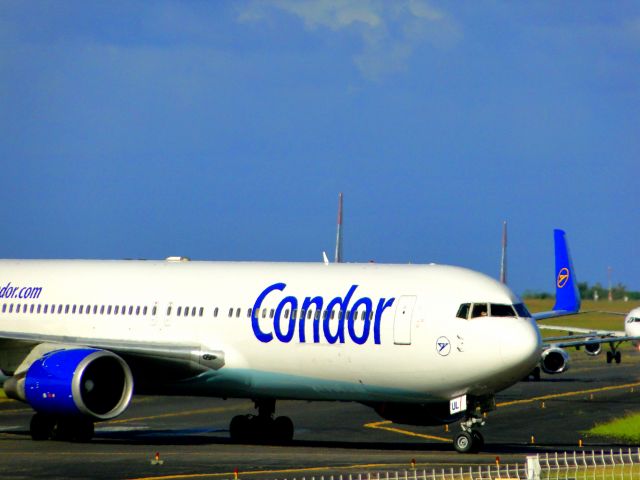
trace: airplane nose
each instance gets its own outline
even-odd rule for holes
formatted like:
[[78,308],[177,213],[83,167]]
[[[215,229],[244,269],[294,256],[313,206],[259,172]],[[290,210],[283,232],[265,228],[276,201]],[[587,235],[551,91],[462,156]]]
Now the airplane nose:
[[526,374],[533,369],[540,359],[541,346],[542,342],[539,330],[534,320],[517,318],[505,321],[501,328],[500,352],[504,365],[509,368],[520,371]]

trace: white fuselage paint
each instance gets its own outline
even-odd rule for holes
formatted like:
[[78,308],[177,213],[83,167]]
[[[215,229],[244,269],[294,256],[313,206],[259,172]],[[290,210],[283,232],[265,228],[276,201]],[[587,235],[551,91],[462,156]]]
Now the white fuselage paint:
[[[625,317],[625,333],[627,336],[640,337],[640,307],[631,310]],[[638,345],[638,342],[634,342],[635,345]]]
[[[129,342],[149,342],[168,345],[198,345],[203,350],[224,351],[224,366],[177,385],[167,387],[166,393],[189,393],[218,396],[291,398],[315,400],[395,401],[423,402],[447,400],[463,394],[488,395],[510,386],[532,370],[539,360],[541,341],[535,321],[529,318],[478,318],[467,320],[455,317],[461,303],[476,302],[519,304],[519,300],[506,286],[482,274],[458,267],[431,265],[415,265],[206,262],[49,260],[0,260],[0,288],[10,286],[0,293],[0,331]],[[374,337],[375,319],[370,321],[368,339],[362,344],[354,342],[344,321],[344,342],[329,343],[322,326],[314,332],[314,319],[296,320],[290,342],[277,338],[271,313],[287,295],[297,298],[299,310],[305,298],[323,297],[324,307],[335,297],[343,298],[355,286],[348,309],[360,298],[370,298],[374,316],[381,299],[394,301],[380,312],[378,322],[379,344]],[[273,339],[260,342],[247,312],[267,287],[280,283],[287,285],[264,296],[258,321],[259,331]],[[93,306],[127,306],[126,314],[93,314]],[[352,326],[357,337],[363,338],[366,321],[358,318]],[[329,321],[329,332],[337,333],[341,325],[337,317]],[[289,320],[280,319],[281,334],[288,332]],[[56,314],[43,313],[44,305],[56,305]],[[189,316],[177,315],[178,307],[189,307]],[[138,306],[147,308],[147,315],[135,311]],[[14,312],[19,303],[22,311]]]

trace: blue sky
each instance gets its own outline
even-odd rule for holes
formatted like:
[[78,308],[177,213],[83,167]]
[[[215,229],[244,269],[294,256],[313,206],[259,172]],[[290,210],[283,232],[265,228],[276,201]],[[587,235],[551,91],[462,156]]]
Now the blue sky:
[[195,259],[320,261],[322,250],[333,251],[337,193],[345,192],[345,257],[350,261],[451,263],[497,275],[502,220],[509,221],[509,276],[514,290],[553,290],[552,228],[567,229],[579,279],[607,283],[606,268],[613,267],[613,280],[640,290],[638,177],[640,173],[640,5],[636,2],[531,2],[345,1],[127,2],[0,1],[0,258],[160,258],[184,254]]

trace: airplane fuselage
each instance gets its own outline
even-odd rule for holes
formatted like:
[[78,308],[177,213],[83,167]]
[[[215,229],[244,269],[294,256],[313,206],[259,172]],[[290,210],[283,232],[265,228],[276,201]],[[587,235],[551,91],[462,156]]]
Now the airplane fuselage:
[[[232,397],[326,400],[428,402],[451,399],[459,395],[490,395],[518,381],[534,367],[540,356],[540,336],[533,319],[517,317],[457,318],[459,306],[471,302],[512,305],[521,302],[507,287],[484,275],[463,268],[435,265],[323,264],[284,263],[50,260],[0,260],[0,330],[5,333],[18,332],[38,337],[67,337],[72,344],[128,343],[146,345],[191,346],[202,351],[224,352],[224,364],[189,378],[156,386],[157,393],[180,393]],[[15,359],[0,355],[0,368],[9,372]]]

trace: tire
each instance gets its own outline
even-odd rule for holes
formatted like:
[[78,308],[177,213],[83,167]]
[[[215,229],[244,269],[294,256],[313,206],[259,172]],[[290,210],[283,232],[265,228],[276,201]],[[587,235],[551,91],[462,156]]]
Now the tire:
[[461,432],[455,437],[454,442],[454,447],[457,452],[462,453],[469,453],[473,451],[474,444],[474,440],[473,435],[467,432]]
[[621,362],[621,352],[617,350],[614,356],[614,357],[616,364],[620,364]]
[[607,351],[606,356],[607,365],[608,364],[610,364],[612,362],[613,356],[611,351]]
[[251,424],[250,420],[247,416],[243,415],[238,415],[233,417],[230,423],[229,429],[230,437],[234,442],[242,442],[247,440],[249,436],[251,428]]
[[275,440],[280,443],[288,443],[292,441],[294,433],[294,425],[292,421],[289,417],[284,416],[280,416],[275,419],[273,423],[273,435]]
[[479,431],[473,431],[471,432],[473,440],[473,447],[472,451],[473,453],[477,453],[481,451],[483,449],[484,445],[484,439],[482,435]]
[[37,441],[48,440],[52,437],[53,431],[55,425],[55,421],[50,417],[40,413],[36,413],[32,418],[30,424],[30,433],[33,440]]

